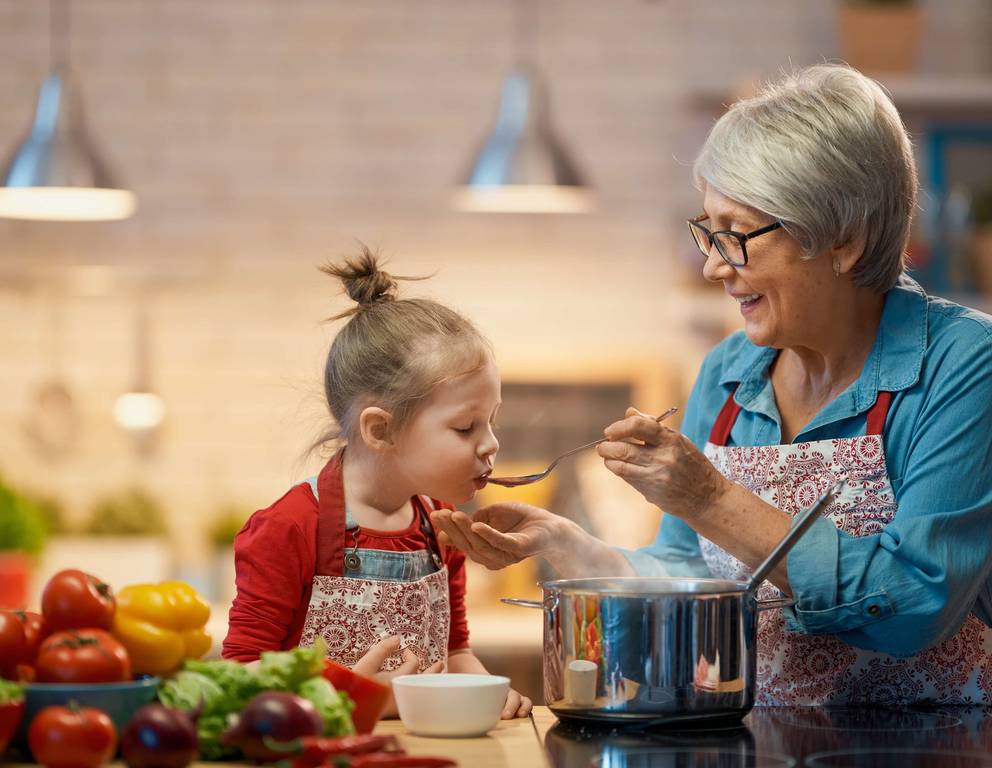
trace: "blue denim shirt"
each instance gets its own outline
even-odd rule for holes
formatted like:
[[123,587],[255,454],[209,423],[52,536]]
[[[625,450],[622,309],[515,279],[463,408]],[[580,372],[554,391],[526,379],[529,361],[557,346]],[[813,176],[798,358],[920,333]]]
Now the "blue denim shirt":
[[[901,656],[913,655],[953,634],[971,611],[992,626],[992,316],[925,294],[917,283],[905,276],[887,295],[878,334],[858,379],[814,417],[794,439],[794,443],[865,435],[865,418],[879,391],[894,392],[883,433],[884,453],[898,508],[895,518],[878,534],[856,538],[837,529],[826,517],[818,521],[788,555],[789,578],[797,605],[786,612],[786,626],[793,631],[835,635],[854,646]],[[735,400],[742,406],[728,444],[744,446],[781,444],[781,422],[768,372],[778,350],[752,345],[740,331],[721,342],[706,358],[686,406],[681,430],[702,451],[716,416],[736,384]],[[709,576],[694,531],[673,515],[664,515],[656,541],[644,549],[623,552],[641,575]]]

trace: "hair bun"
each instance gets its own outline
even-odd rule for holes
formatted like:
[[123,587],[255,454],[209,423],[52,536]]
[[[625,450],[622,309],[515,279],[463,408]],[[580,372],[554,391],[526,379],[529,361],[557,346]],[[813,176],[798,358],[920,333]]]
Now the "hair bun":
[[397,283],[393,276],[379,268],[379,257],[362,243],[362,252],[356,257],[346,258],[343,264],[331,264],[321,267],[322,271],[341,280],[349,297],[359,305],[357,309],[343,314],[351,314],[379,303],[393,301],[396,297]]

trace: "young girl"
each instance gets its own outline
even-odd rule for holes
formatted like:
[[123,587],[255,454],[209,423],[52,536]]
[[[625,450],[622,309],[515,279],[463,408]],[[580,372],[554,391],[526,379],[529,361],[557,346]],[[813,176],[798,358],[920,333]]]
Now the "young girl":
[[[325,366],[325,394],[338,431],[343,445],[317,476],[295,486],[271,506],[253,514],[235,540],[236,592],[222,655],[229,660],[253,661],[264,651],[312,644],[319,635],[326,641],[329,655],[341,664],[378,672],[380,660],[386,677],[400,673],[432,671],[487,673],[469,647],[465,605],[465,558],[460,551],[439,544],[429,518],[431,510],[467,502],[484,485],[498,448],[492,425],[500,403],[500,378],[487,343],[469,321],[435,301],[395,298],[395,279],[378,268],[376,257],[365,248],[361,256],[323,270],[341,281],[357,307],[334,318],[352,316],[333,342]],[[532,702],[510,690],[502,717],[526,716]]]

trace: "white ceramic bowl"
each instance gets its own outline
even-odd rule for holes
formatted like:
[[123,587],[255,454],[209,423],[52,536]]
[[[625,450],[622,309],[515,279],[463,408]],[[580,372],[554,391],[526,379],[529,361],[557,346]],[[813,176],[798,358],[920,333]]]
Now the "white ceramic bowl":
[[444,674],[405,675],[394,678],[392,684],[399,715],[404,725],[417,735],[428,736],[461,737],[482,736],[498,724],[509,688],[509,678],[501,676],[469,674]]

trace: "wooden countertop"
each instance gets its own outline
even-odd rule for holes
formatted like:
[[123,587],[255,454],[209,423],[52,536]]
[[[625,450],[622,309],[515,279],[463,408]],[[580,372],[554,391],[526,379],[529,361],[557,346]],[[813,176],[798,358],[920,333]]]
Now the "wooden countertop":
[[[548,768],[549,764],[543,748],[543,737],[539,740],[538,729],[543,734],[555,722],[555,718],[546,707],[535,707],[532,717],[500,722],[496,728],[484,737],[462,739],[426,738],[413,736],[399,720],[381,721],[376,728],[376,733],[395,734],[406,751],[414,755],[427,755],[454,759],[464,768]],[[192,768],[248,768],[240,763],[214,763],[202,762],[193,764]],[[29,764],[14,764],[9,768],[38,768]],[[124,768],[123,762],[108,763],[108,768]]]

